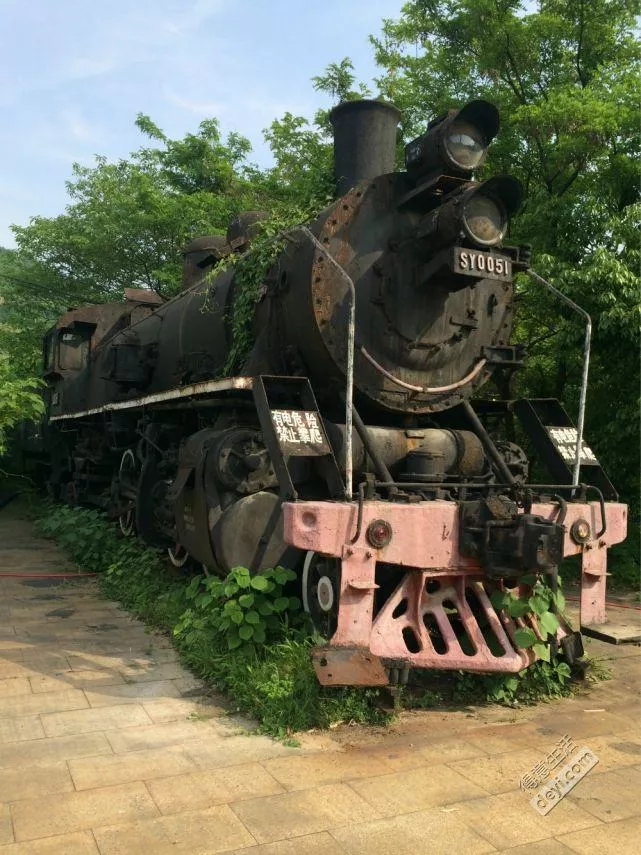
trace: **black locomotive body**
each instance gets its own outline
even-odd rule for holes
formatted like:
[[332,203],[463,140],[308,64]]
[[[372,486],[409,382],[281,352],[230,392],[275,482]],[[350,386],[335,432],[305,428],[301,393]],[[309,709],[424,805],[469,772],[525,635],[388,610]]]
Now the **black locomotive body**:
[[[499,662],[483,652],[482,622],[466,604],[466,586],[513,584],[528,573],[553,573],[563,554],[584,548],[600,527],[592,505],[555,458],[557,488],[529,488],[527,456],[512,442],[493,442],[469,400],[495,372],[506,378],[524,359],[522,347],[511,343],[515,272],[528,269],[528,248],[504,246],[503,239],[521,197],[518,181],[504,175],[479,183],[472,178],[499,126],[495,107],[479,100],[438,119],[406,148],[406,171],[394,172],[397,110],[376,100],[342,104],[332,112],[339,197],[311,225],[292,230],[250,308],[252,343],[238,371],[229,372],[231,350],[237,355],[238,317],[248,304],[232,265],[216,276],[208,273],[223,256],[249,251],[261,217],[255,212],[238,217],[224,236],[199,238],[186,249],[182,291],[166,303],[149,291],[127,290],[125,302],[69,310],[46,336],[44,346],[51,442],[51,489],[66,500],[99,505],[120,520],[121,530],[167,550],[175,565],[193,559],[218,574],[242,564],[255,573],[281,562],[300,569],[305,606],[330,638],[328,648],[369,657],[367,666],[316,666],[323,682],[381,682],[411,666],[462,667],[458,637],[440,611],[436,619],[446,649],[438,661],[427,621],[430,578],[454,579],[449,597],[478,655],[468,654],[467,664],[478,670],[517,670],[533,658],[517,648],[506,615],[487,618],[513,655]],[[415,609],[417,626],[398,621],[403,644],[375,650],[374,635],[394,635],[394,625],[381,630],[390,605],[404,592],[405,611]],[[588,541],[571,543],[559,509],[568,514],[563,487],[577,518],[587,522]],[[369,583],[350,580],[349,543],[368,552]],[[625,535],[620,504],[601,507],[618,539]],[[352,625],[370,624],[357,639],[347,626],[359,595],[364,605]],[[434,536],[449,544],[447,554],[430,549]],[[318,547],[331,529],[332,547]],[[476,592],[486,614],[486,595]]]

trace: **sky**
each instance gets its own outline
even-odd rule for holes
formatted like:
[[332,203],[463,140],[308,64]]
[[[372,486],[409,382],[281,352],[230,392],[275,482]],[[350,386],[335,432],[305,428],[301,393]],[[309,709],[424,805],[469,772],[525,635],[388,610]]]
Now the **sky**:
[[328,106],[328,96],[315,92],[310,78],[345,56],[352,57],[357,78],[370,83],[376,71],[368,35],[380,33],[382,18],[397,18],[404,0],[325,0],[319,3],[302,0],[23,0],[0,0],[2,43],[0,59],[0,246],[15,246],[10,224],[26,225],[32,215],[53,216],[62,212],[68,201],[65,185],[75,161],[89,166],[97,153],[111,160],[126,156],[146,141],[133,124],[137,113],[144,112],[173,139],[195,130],[204,118],[218,117],[224,134],[234,129],[249,138],[255,148],[250,160],[265,166],[271,161],[261,131],[287,111],[312,118],[317,107]]

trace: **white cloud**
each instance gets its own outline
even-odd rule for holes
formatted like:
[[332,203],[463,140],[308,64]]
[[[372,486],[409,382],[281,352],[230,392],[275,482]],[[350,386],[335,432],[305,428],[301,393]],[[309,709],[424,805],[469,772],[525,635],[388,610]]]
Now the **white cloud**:
[[62,136],[69,137],[74,140],[78,140],[84,142],[97,142],[104,138],[104,134],[100,127],[85,119],[81,113],[75,108],[70,108],[63,111],[61,115],[61,126]]
[[204,118],[218,117],[229,111],[229,107],[225,103],[201,100],[182,97],[166,87],[162,90],[168,102],[182,109]]

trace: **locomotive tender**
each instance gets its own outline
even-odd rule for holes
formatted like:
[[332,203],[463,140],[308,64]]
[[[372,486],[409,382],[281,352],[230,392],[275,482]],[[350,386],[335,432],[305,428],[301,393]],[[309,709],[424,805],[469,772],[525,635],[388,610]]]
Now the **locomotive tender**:
[[[557,401],[469,401],[492,376],[502,392],[524,358],[524,348],[510,342],[514,309],[514,274],[529,269],[529,248],[503,245],[511,216],[520,207],[519,181],[503,174],[478,183],[473,177],[500,125],[496,108],[480,99],[431,122],[425,133],[405,147],[405,171],[394,171],[398,111],[382,101],[364,100],[341,104],[332,111],[337,199],[308,226],[292,230],[255,298],[250,345],[237,372],[228,368],[242,292],[234,266],[206,275],[223,256],[250,251],[261,216],[255,212],[238,216],[224,236],[199,237],[186,248],[182,291],[167,303],[150,291],[127,289],[125,302],[69,309],[46,336],[44,350],[51,457],[50,487],[58,497],[104,507],[127,533],[166,550],[175,566],[196,560],[210,573],[225,574],[236,565],[256,573],[281,563],[299,570],[304,605],[326,642],[313,653],[318,678],[325,684],[382,685],[406,680],[410,668],[451,668],[478,671],[519,671],[536,660],[533,650],[519,647],[514,631],[525,624],[542,637],[533,614],[516,619],[493,607],[489,597],[495,589],[526,589],[533,573],[553,580],[563,555],[582,554],[582,624],[604,622],[607,547],[625,538],[626,512],[588,447],[584,447]],[[493,439],[480,417],[496,425],[519,418],[528,442],[551,471],[552,486],[528,484],[529,460],[510,435]],[[556,637],[568,658],[581,654],[578,636],[562,621]],[[577,467],[596,484],[593,502],[570,471],[576,442]]]

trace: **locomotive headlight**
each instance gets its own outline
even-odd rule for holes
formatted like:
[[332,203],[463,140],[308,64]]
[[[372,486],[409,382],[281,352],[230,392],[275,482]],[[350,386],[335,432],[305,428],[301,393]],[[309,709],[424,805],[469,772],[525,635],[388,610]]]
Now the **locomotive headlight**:
[[519,181],[509,176],[497,176],[464,193],[461,208],[461,226],[464,233],[471,241],[480,246],[494,246],[500,243],[506,234],[510,216],[519,208],[521,197],[521,186]]
[[479,247],[492,247],[500,243],[506,234],[510,218],[519,207],[521,198],[521,184],[517,179],[505,175],[496,177],[453,194],[439,207],[429,212],[422,220],[416,237],[428,240],[433,249],[448,243],[471,243]]
[[471,240],[480,245],[487,246],[493,246],[500,242],[504,236],[507,229],[508,221],[504,208],[500,200],[475,192],[468,201],[463,205],[462,223],[464,229]]
[[480,164],[484,156],[487,144],[484,134],[480,128],[463,118],[457,117],[447,131],[444,141],[444,146],[450,160],[457,166],[464,170],[473,170]]
[[495,106],[485,100],[476,100],[469,103],[459,110],[452,110],[431,122],[425,133],[408,144],[405,150],[405,160],[407,171],[413,178],[418,179],[440,173],[459,177],[470,178],[475,169],[482,165],[489,145],[498,132],[499,126],[499,116]]

